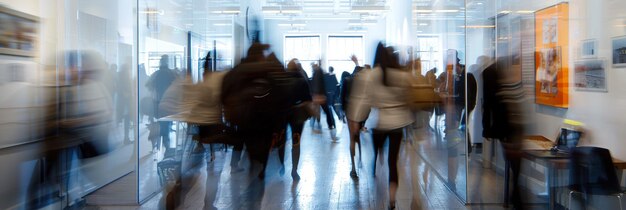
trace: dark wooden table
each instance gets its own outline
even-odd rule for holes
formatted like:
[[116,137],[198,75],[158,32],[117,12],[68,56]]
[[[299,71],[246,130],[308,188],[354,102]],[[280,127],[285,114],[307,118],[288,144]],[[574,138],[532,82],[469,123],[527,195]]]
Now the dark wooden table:
[[[552,151],[551,152],[549,147],[544,149],[527,150],[523,150],[522,158],[545,165],[548,171],[546,183],[548,188],[549,204],[549,209],[555,209],[556,197],[557,173],[559,169],[567,169],[569,166],[569,154],[560,152]],[[619,174],[617,175],[621,175],[622,170],[626,169],[626,162],[622,160],[613,159],[613,163]],[[530,136],[526,139],[541,142],[551,141],[544,137],[540,136]],[[505,183],[505,204],[508,204],[508,185]],[[506,164],[505,178],[505,182],[508,183],[509,179],[508,164]],[[546,146],[550,144],[542,144]]]

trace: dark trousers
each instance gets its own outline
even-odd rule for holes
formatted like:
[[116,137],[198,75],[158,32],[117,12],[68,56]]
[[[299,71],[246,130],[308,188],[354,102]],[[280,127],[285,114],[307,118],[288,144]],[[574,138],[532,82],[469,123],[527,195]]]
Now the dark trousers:
[[321,105],[322,109],[324,112],[326,116],[326,120],[329,128],[331,129],[335,128],[335,122],[333,114],[330,107],[329,103],[326,103]]
[[[519,183],[518,183],[521,170],[521,158],[522,156],[520,148],[521,148],[521,140],[507,139],[511,142],[502,142],[503,150],[506,161],[509,168],[505,168],[505,170],[510,170],[512,174],[512,186],[512,193],[509,198],[506,198],[505,202],[509,199],[515,208],[516,209],[524,209]],[[510,183],[504,183],[508,185]]]
[[[172,122],[159,122],[160,130],[159,128],[161,138],[162,136],[163,142],[163,146],[167,149],[171,148],[170,147],[170,138],[169,134],[171,130]],[[158,141],[157,144],[158,145],[159,145]]]
[[[261,165],[261,176],[263,176],[267,163],[272,141],[273,130],[269,129],[262,130],[258,129],[240,129],[238,135],[243,141],[250,158],[253,161],[258,161]],[[235,150],[239,149],[236,144],[235,146]]]
[[391,130],[380,130],[374,129],[372,135],[374,144],[375,154],[375,159],[380,150],[381,151],[384,144],[387,138],[389,139],[388,157],[389,179],[389,183],[398,183],[398,179],[397,162],[400,145],[402,138],[402,128]]

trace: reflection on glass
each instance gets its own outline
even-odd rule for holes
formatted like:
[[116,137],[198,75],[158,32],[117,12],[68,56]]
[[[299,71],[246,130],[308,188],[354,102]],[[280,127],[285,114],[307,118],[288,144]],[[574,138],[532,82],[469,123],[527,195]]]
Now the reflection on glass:
[[414,54],[420,58],[422,62],[421,68],[418,72],[434,84],[436,90],[442,101],[431,111],[416,114],[426,126],[422,133],[427,140],[418,151],[425,161],[429,163],[442,178],[447,187],[463,200],[467,200],[466,186],[467,182],[467,153],[468,143],[466,135],[467,122],[466,117],[466,56],[471,49],[466,49],[465,9],[466,1],[455,1],[437,2],[427,6],[421,5],[416,5],[414,24],[417,33]]

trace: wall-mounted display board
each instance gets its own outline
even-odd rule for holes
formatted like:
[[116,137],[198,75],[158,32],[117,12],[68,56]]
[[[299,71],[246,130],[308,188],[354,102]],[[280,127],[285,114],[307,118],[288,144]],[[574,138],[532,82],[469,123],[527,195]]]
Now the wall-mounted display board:
[[19,56],[33,57],[35,53],[35,45],[37,38],[37,31],[39,23],[38,17],[0,6],[0,54]]
[[574,81],[576,90],[585,91],[592,91],[607,92],[606,70],[605,60],[601,59],[588,59],[586,60],[582,60],[574,63],[574,75],[575,73]]
[[613,57],[612,61],[613,67],[617,68],[626,67],[626,36],[622,36],[620,37],[616,37],[612,39],[612,53]]
[[569,104],[569,97],[568,64],[569,52],[568,48],[569,38],[568,34],[569,32],[568,22],[569,16],[569,7],[568,3],[561,3],[535,12],[535,57],[536,81],[535,91],[537,104],[552,106],[562,108],[568,108]]

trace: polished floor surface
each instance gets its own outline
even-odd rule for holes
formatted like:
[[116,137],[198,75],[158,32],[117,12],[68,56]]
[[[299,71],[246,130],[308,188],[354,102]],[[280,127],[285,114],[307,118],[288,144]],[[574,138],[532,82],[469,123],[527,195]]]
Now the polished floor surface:
[[[281,167],[276,150],[272,151],[264,180],[256,178],[257,169],[250,169],[250,164],[245,155],[240,164],[246,170],[238,172],[231,172],[230,162],[231,150],[215,150],[215,160],[211,161],[207,158],[203,158],[196,167],[183,176],[183,190],[177,194],[180,204],[178,209],[387,209],[389,204],[387,158],[386,151],[384,161],[380,160],[374,163],[370,132],[362,132],[362,156],[356,154],[358,179],[350,177],[350,162],[348,133],[345,124],[338,123],[337,133],[341,138],[336,142],[331,141],[328,129],[323,128],[321,133],[313,132],[310,126],[306,126],[302,140],[299,172],[301,179],[295,182],[290,175],[291,165],[290,141],[287,142],[285,173],[281,174]],[[466,206],[445,186],[433,168],[422,159],[418,153],[421,143],[404,140],[401,146],[398,163],[399,173],[399,185],[397,193],[397,209],[502,209],[500,205]],[[166,198],[165,193],[160,193],[140,207],[132,206],[88,206],[84,209],[163,209]],[[373,173],[373,165],[377,163],[377,172]]]

